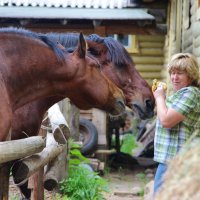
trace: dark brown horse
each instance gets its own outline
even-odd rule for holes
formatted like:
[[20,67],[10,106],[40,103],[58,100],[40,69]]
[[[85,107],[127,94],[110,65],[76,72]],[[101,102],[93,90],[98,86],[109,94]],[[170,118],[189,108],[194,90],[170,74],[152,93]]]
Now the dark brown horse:
[[[91,54],[97,58],[101,66],[101,71],[122,89],[126,97],[126,102],[129,107],[133,109],[143,119],[151,117],[153,114],[154,103],[154,99],[150,88],[144,79],[141,78],[141,77],[135,68],[132,60],[128,53],[124,48],[123,45],[116,41],[112,38],[102,38],[97,35],[90,35],[87,39],[88,46],[88,50]],[[30,136],[37,135],[44,115],[48,108],[58,101],[62,99],[62,97],[50,97],[38,100],[25,105],[15,111],[13,120],[12,125],[12,139],[17,139],[27,137],[26,135]],[[68,52],[74,52],[78,43],[78,34],[57,34],[53,33],[51,34],[47,34],[48,37],[56,42],[57,41],[67,48]],[[22,186],[23,193],[28,197],[30,196],[30,190],[27,190],[26,184]],[[82,98],[87,98],[86,96]]]
[[[109,37],[105,38],[99,37],[96,33],[86,38],[88,45],[88,50],[92,55],[96,57],[101,65],[101,71],[120,88],[121,88],[125,95],[126,99],[126,104],[137,113],[140,117],[142,119],[148,118],[153,116],[154,103],[154,99],[150,88],[146,81],[143,79],[135,68],[132,60],[128,53],[123,46],[123,45],[118,42],[112,38]],[[36,101],[22,107],[15,112],[15,117],[13,118],[12,135],[12,139],[19,139],[25,137],[24,132],[30,136],[37,135],[39,129],[42,121],[43,116],[47,109],[62,98],[58,97],[52,97]],[[57,41],[67,48],[68,52],[73,52],[76,47],[78,43],[78,34],[73,33],[63,34],[49,33],[51,34],[47,34],[48,37],[56,42]],[[28,116],[31,112],[34,118]],[[73,98],[70,99],[73,101]]]
[[8,134],[13,116],[13,112],[20,107],[34,100],[40,99],[52,96],[68,97],[79,107],[83,109],[88,109],[94,107],[102,109],[111,113],[112,114],[118,114],[124,111],[123,97],[123,93],[107,78],[101,72],[99,68],[100,66],[96,59],[91,56],[86,55],[86,43],[82,34],[80,34],[78,45],[78,48],[72,53],[66,52],[55,43],[50,40],[46,36],[34,33],[23,29],[8,28],[4,28],[0,30],[0,102],[0,141],[4,141]]

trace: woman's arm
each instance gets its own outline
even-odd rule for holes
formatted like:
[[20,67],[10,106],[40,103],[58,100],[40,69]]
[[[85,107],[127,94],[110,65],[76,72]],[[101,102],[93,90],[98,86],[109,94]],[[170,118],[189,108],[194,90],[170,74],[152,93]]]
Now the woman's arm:
[[177,124],[185,119],[185,116],[175,110],[171,108],[168,109],[165,102],[165,94],[164,90],[162,86],[159,86],[155,92],[154,91],[154,96],[156,101],[157,109],[157,115],[160,121],[163,126],[163,127],[167,128],[171,128],[175,126]]

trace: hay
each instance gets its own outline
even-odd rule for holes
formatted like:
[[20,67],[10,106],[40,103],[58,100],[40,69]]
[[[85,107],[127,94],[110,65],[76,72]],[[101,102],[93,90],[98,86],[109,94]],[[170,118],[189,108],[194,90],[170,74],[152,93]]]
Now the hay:
[[[157,195],[155,199],[156,200],[200,200],[200,138],[194,140],[190,139],[180,152],[169,164],[168,170],[167,171],[164,177],[164,183],[160,191]],[[194,134],[192,138],[195,138],[196,134]]]

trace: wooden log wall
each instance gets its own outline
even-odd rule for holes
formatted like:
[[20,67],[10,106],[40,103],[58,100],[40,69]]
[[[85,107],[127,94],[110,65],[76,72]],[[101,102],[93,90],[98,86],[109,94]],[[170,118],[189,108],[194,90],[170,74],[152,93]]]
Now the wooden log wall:
[[161,79],[163,79],[162,72],[164,60],[164,53],[163,48],[164,46],[165,36],[161,35],[154,35],[156,36],[148,35],[136,36],[136,37],[138,45],[138,51],[137,53],[131,54],[133,60],[136,66],[136,68],[144,79],[151,85],[154,78]]
[[[200,66],[200,5],[198,0],[171,0],[170,2],[169,0],[168,15],[168,21],[167,23],[169,28],[166,39],[167,37],[168,42],[166,43],[164,48],[165,50],[164,52],[165,58],[169,58],[172,54],[180,52],[186,52],[191,53],[196,57],[199,64]],[[180,50],[177,45],[177,40],[180,40],[181,44]],[[180,22],[182,23],[178,23],[177,18],[181,19]],[[177,12],[181,10],[183,12]]]

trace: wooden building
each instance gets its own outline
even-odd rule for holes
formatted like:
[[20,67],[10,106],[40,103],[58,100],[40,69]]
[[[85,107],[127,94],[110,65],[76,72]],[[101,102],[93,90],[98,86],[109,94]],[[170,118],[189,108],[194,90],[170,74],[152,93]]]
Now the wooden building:
[[[85,34],[90,34],[95,33],[104,36],[113,35],[116,39],[127,38],[127,44],[124,44],[131,55],[136,65],[136,67],[143,77],[151,84],[154,78],[162,79],[166,77],[162,73],[163,70],[164,56],[163,48],[165,43],[165,36],[167,32],[166,25],[167,10],[168,0],[106,0],[102,1],[90,0],[92,1],[59,0],[55,1],[51,0],[0,0],[0,22],[2,27],[12,26],[28,28],[28,29],[39,32],[78,32],[82,31]],[[98,129],[99,135],[99,146],[105,146],[106,142],[106,136],[105,138],[107,118],[105,113],[96,109],[88,111],[82,111],[82,115],[91,120],[92,120]]]
[[[168,6],[167,23],[168,29],[165,42],[164,51],[165,63],[167,63],[170,57],[175,53],[182,52],[186,52],[194,54],[195,55],[197,59],[199,64],[200,64],[200,1],[198,0],[170,0]],[[166,75],[165,71],[164,72]]]

